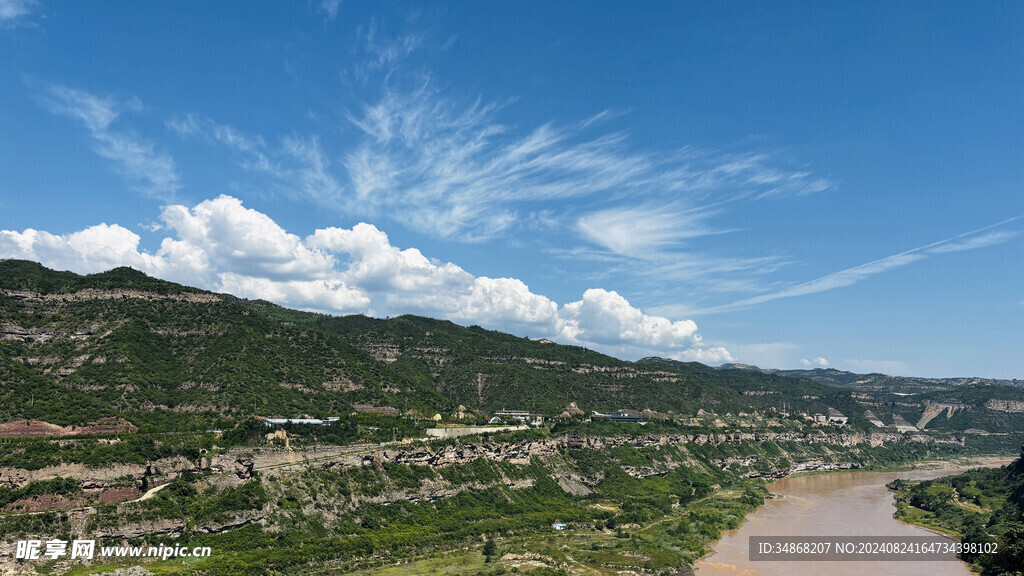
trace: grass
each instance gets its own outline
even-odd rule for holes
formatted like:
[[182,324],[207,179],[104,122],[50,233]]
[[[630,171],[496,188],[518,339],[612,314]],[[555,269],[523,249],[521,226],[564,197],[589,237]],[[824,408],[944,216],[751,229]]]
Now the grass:
[[894,517],[899,521],[950,537],[956,540],[960,540],[962,535],[942,525],[938,520],[934,513],[915,507],[907,505],[900,514]]
[[[687,547],[674,528],[693,513],[721,512],[733,525],[742,522],[743,513],[738,499],[744,491],[726,487],[720,491],[640,527],[633,526],[622,530],[595,530],[592,525],[576,525],[563,532],[545,531],[528,535],[497,539],[498,557],[487,563],[482,553],[482,543],[472,547],[432,554],[398,563],[362,563],[359,568],[344,567],[328,573],[349,573],[361,575],[413,576],[418,575],[459,576],[528,574],[532,570],[544,567],[573,574],[593,576],[609,576],[627,571],[650,573],[668,569],[675,574],[681,562],[692,562],[704,554],[714,540],[706,536],[696,537],[699,553]],[[613,508],[601,502],[592,505],[600,509]]]
[[470,551],[458,551],[454,553],[441,555],[434,555],[409,562],[398,563],[365,569],[352,572],[358,575],[401,576],[422,575],[456,576],[476,574],[489,568],[491,564],[485,563],[484,555],[477,550]]

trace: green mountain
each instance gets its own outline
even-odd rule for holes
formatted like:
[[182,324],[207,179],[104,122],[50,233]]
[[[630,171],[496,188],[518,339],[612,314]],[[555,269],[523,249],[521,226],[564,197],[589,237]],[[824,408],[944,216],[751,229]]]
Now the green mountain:
[[630,409],[693,414],[701,408],[724,412],[756,409],[764,404],[694,373],[637,365],[587,350],[414,316],[382,320],[359,316],[335,317],[290,310],[262,301],[250,301],[158,280],[126,267],[87,276],[50,270],[30,261],[0,261],[0,371],[5,385],[0,393],[0,422],[29,417],[61,425],[80,424],[107,416],[123,416],[134,422],[159,426],[208,424],[219,417],[238,419],[257,414],[325,416],[359,410],[381,409],[425,415],[453,413],[460,404],[471,410],[521,409],[557,415],[572,401],[586,410]]
[[428,385],[402,375],[341,338],[321,330],[302,328],[260,312],[259,308],[235,297],[215,294],[157,280],[125,267],[87,276],[49,270],[32,262],[0,261],[0,373],[5,384],[0,392],[0,421],[29,417],[59,424],[79,424],[105,416],[125,416],[134,422],[211,422],[217,416],[241,417],[256,414],[308,415],[321,416],[351,411],[355,404],[427,411],[451,408],[451,402]]
[[0,260],[0,422],[29,418],[64,426],[119,416],[151,430],[207,427],[226,417],[225,425],[256,415],[324,417],[360,411],[450,417],[462,405],[471,420],[501,409],[529,410],[556,417],[573,401],[585,412],[624,409],[682,416],[702,411],[720,414],[773,410],[814,413],[836,409],[847,415],[855,429],[872,430],[864,414],[868,409],[888,423],[896,414],[917,423],[934,403],[958,402],[971,408],[954,410],[934,425],[952,431],[979,428],[992,432],[1015,428],[1024,415],[1015,412],[1024,390],[1009,387],[969,385],[939,390],[919,390],[912,396],[833,385],[780,372],[736,368],[716,369],[700,364],[653,358],[630,363],[589,350],[416,316],[377,319],[360,316],[335,317],[286,309],[264,301],[251,301],[162,281],[125,267],[86,276],[51,270],[30,261]]

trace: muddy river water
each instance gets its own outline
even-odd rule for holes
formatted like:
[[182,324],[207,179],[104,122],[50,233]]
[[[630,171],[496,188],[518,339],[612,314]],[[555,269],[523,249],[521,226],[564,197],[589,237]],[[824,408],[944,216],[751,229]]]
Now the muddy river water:
[[785,478],[769,485],[769,489],[785,497],[767,501],[764,506],[748,516],[746,522],[737,530],[725,533],[720,541],[714,545],[715,552],[696,564],[697,576],[772,576],[812,574],[826,574],[830,576],[860,575],[881,576],[895,575],[902,576],[970,576],[969,566],[959,561],[906,561],[896,562],[874,561],[789,562],[777,561],[749,561],[748,556],[748,537],[762,535],[785,536],[918,536],[931,534],[924,529],[901,523],[893,518],[893,495],[884,485],[896,478],[929,479],[957,473],[979,466],[998,466],[1009,463],[1011,459],[984,459],[971,466],[913,470],[900,472],[838,472]]

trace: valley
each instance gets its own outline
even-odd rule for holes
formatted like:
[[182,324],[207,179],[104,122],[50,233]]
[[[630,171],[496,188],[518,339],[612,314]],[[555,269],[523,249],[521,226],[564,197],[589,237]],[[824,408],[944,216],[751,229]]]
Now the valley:
[[924,460],[1016,454],[1022,441],[1024,389],[990,382],[906,383],[868,387],[737,367],[713,367],[658,358],[627,362],[588,350],[415,316],[380,319],[303,312],[164,282],[125,268],[88,276],[48,270],[32,262],[0,260],[0,519],[2,570],[12,573],[93,573],[136,564],[15,559],[14,542],[24,538],[86,537],[109,543],[210,546],[213,557],[141,562],[147,570],[164,573],[292,573],[610,574],[674,574],[689,570],[724,530],[734,529],[770,495],[767,482],[796,473],[885,469]]

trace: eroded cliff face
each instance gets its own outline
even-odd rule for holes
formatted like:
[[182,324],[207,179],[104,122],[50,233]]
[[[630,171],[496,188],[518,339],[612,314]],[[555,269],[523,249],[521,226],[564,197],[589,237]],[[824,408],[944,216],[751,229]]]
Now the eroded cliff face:
[[1002,400],[990,399],[985,403],[985,407],[992,410],[1006,412],[1019,413],[1024,412],[1024,402],[1011,400]]
[[529,464],[532,458],[547,458],[568,450],[605,450],[618,447],[648,448],[658,446],[717,445],[742,441],[832,445],[842,447],[868,446],[873,447],[899,443],[963,443],[955,440],[942,440],[923,434],[902,434],[893,432],[845,433],[820,431],[812,433],[788,432],[726,432],[703,434],[666,434],[607,436],[566,436],[517,442],[498,442],[470,439],[436,445],[428,441],[390,443],[385,445],[317,446],[302,450],[267,448],[230,450],[192,462],[180,456],[156,461],[146,465],[115,465],[93,468],[80,464],[69,464],[32,470],[0,466],[0,485],[17,488],[35,480],[48,480],[59,476],[77,479],[85,490],[103,489],[127,476],[135,477],[140,483],[149,476],[149,484],[154,486],[174,479],[183,471],[223,473],[238,473],[241,461],[248,472],[268,469],[299,470],[309,467],[336,468],[369,466],[386,463],[443,467],[454,464],[464,464],[480,458],[520,465]]

